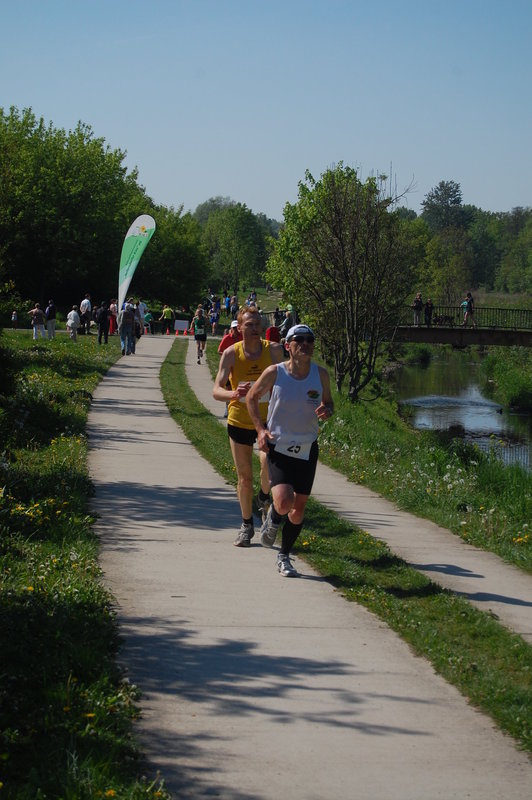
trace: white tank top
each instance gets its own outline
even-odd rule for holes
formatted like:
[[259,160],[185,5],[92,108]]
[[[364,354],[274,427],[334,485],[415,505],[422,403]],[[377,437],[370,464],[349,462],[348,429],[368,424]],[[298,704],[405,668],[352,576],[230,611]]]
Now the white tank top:
[[310,445],[317,439],[319,426],[315,411],[322,401],[322,386],[318,366],[312,361],[309,374],[304,380],[297,379],[289,375],[286,362],[278,364],[276,381],[272,389],[267,418],[267,426],[274,439],[275,449],[293,457],[308,460],[310,451]]

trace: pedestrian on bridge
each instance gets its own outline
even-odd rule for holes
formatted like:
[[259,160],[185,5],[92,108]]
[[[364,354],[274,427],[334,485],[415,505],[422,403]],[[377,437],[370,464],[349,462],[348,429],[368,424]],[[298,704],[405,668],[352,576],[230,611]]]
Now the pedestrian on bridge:
[[424,315],[425,323],[427,327],[431,327],[432,323],[432,318],[434,310],[434,307],[431,299],[429,298],[426,302],[424,308]]
[[471,292],[468,292],[465,299],[461,305],[464,309],[464,314],[463,327],[467,327],[468,320],[471,320],[472,327],[476,327],[476,322],[474,318],[474,301]]
[[422,297],[420,291],[416,295],[414,300],[412,304],[412,308],[414,311],[414,326],[418,327],[420,325],[421,317],[421,313],[423,309],[423,304]]

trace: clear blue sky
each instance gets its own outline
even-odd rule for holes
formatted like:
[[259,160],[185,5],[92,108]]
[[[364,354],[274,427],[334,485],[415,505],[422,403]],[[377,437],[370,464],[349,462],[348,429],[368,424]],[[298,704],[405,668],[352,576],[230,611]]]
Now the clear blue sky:
[[126,166],[139,168],[139,181],[156,202],[192,210],[210,197],[220,195],[245,203],[253,210],[281,220],[284,203],[296,201],[298,186],[308,168],[315,177],[340,160],[359,169],[363,178],[376,172],[392,173],[399,192],[414,183],[404,203],[418,212],[426,193],[442,180],[456,180],[462,187],[463,201],[491,211],[507,211],[516,206],[532,206],[532,0],[200,0],[0,0],[1,24],[0,67],[0,107],[28,108],[56,127],[70,130],[81,120],[112,147],[127,151]]

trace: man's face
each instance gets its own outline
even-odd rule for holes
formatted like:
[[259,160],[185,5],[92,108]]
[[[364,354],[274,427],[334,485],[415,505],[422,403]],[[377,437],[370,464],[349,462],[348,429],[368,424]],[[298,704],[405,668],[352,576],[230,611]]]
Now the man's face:
[[239,327],[239,328],[244,340],[260,339],[262,328],[262,322],[260,316],[257,314],[245,314]]
[[314,350],[314,340],[312,336],[308,335],[298,335],[292,339],[288,344],[289,354],[298,357],[305,356],[312,357]]

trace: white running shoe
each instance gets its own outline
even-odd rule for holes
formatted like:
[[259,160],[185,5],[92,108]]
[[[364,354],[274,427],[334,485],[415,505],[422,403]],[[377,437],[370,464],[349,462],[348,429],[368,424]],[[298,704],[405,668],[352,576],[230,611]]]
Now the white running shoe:
[[262,546],[271,548],[274,543],[281,523],[276,524],[272,520],[272,513],[273,505],[270,505],[266,518],[261,527],[260,533],[261,535],[261,542]]
[[280,574],[285,577],[298,577],[298,572],[293,566],[288,555],[278,553],[277,558],[277,567]]
[[234,546],[241,547],[249,547],[251,544],[251,540],[254,536],[254,526],[249,523],[242,522],[241,526],[236,538],[233,542]]

